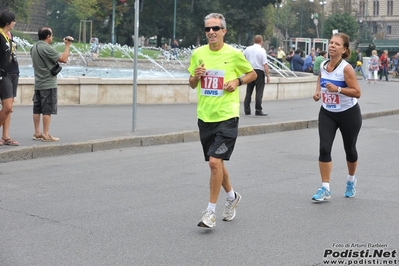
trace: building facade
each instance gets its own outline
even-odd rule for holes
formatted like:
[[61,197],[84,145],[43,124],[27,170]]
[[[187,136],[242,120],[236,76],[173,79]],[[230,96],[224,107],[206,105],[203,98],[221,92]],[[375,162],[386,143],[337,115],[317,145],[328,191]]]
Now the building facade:
[[357,19],[361,28],[361,32],[362,36],[365,40],[398,40],[399,43],[399,0],[357,0],[358,2]]

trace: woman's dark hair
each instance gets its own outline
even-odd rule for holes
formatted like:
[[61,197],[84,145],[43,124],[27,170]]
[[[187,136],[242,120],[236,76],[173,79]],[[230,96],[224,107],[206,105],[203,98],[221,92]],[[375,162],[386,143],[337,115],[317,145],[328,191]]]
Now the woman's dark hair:
[[347,34],[343,33],[336,33],[331,37],[338,37],[342,39],[343,43],[343,45],[346,49],[346,51],[342,54],[342,58],[344,59],[349,58],[350,54],[349,41],[349,36]]
[[15,21],[15,14],[8,10],[5,10],[0,13],[0,28],[2,28],[6,26],[7,24],[11,24],[11,22]]
[[319,52],[320,57],[321,56],[324,56],[326,53],[327,52],[323,50]]
[[48,39],[46,38],[50,35],[52,35],[52,33],[50,29],[46,27],[45,27],[38,29],[38,38],[39,40],[43,40]]

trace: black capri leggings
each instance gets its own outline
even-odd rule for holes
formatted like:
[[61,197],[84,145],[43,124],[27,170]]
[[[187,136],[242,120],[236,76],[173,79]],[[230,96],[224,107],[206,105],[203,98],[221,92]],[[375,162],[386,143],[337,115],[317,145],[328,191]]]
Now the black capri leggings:
[[337,113],[328,111],[321,107],[319,114],[319,121],[318,125],[320,142],[319,159],[320,162],[332,162],[331,154],[332,146],[338,127],[339,128],[342,136],[347,161],[352,163],[358,161],[358,154],[356,148],[356,144],[358,135],[362,124],[362,120],[360,108],[358,103],[351,108],[342,112],[337,112]]

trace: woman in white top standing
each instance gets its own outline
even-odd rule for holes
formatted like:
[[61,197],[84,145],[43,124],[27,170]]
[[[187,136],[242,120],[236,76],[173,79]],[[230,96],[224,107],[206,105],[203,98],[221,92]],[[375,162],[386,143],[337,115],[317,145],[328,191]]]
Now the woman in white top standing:
[[374,50],[372,51],[372,55],[370,58],[368,65],[369,72],[368,75],[368,82],[369,84],[372,79],[372,75],[374,78],[374,82],[375,86],[378,79],[378,74],[380,62],[379,64],[379,58],[376,50]]
[[316,201],[321,201],[331,198],[330,181],[332,166],[331,150],[337,129],[341,132],[345,151],[348,171],[346,186],[345,197],[350,198],[354,197],[356,192],[355,188],[356,184],[355,172],[357,167],[358,155],[356,148],[357,137],[361,127],[362,121],[361,112],[357,100],[361,95],[359,84],[356,75],[351,66],[345,59],[350,56],[349,41],[349,36],[343,33],[338,33],[333,35],[329,43],[328,51],[330,59],[323,62],[320,67],[320,72],[313,100],[317,101],[322,100],[322,105],[320,109],[318,120],[318,126],[320,142],[319,151],[319,166],[322,184],[317,193],[311,198]]

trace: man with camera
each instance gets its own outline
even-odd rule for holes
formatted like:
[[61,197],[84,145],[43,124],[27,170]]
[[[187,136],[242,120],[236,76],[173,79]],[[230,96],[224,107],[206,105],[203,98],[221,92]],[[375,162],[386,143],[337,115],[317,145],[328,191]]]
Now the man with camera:
[[[61,71],[61,68],[57,62],[65,63],[68,61],[70,46],[73,41],[73,37],[67,36],[63,39],[65,46],[64,52],[60,55],[52,45],[53,38],[53,34],[51,29],[47,27],[43,27],[38,32],[39,41],[31,48],[30,54],[31,54],[35,78],[33,102],[33,119],[35,132],[33,136],[33,140],[40,140],[46,142],[50,142],[59,141],[59,139],[50,135],[49,131],[51,115],[57,115],[57,79],[56,75]],[[40,121],[41,115],[42,113],[43,131],[40,130]]]

